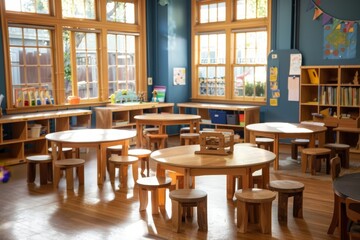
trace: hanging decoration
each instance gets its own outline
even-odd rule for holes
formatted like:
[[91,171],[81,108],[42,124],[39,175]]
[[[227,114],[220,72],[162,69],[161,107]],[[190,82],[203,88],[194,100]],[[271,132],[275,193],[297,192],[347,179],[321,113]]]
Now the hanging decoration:
[[330,15],[322,10],[320,0],[310,0],[306,11],[314,10],[313,20],[317,20],[322,15],[322,22],[324,34],[323,43],[323,59],[348,59],[356,57],[357,33],[357,27],[360,20],[350,21],[342,19],[338,19]]

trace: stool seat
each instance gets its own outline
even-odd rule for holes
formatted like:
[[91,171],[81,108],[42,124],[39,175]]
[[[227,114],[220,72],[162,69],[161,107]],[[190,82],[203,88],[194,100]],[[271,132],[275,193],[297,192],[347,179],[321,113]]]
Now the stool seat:
[[122,151],[123,145],[113,145],[115,146],[110,146],[106,148],[109,150],[118,151]]
[[319,170],[321,169],[321,162],[319,161],[316,162],[316,160],[326,159],[326,173],[329,174],[330,172],[330,164],[331,150],[327,148],[304,148],[302,152],[302,158],[301,162],[302,166],[302,172],[305,173],[307,168],[308,163],[309,161],[309,167],[312,175],[315,175],[316,169]]
[[39,164],[40,180],[40,185],[46,185],[49,181],[51,182],[53,177],[52,168],[52,159],[51,155],[31,155],[33,156],[28,156],[26,157],[27,165],[27,182],[30,183],[34,183],[36,176],[36,165]]
[[235,144],[234,145],[234,146],[243,147],[257,147],[257,144],[249,143],[237,143]]
[[[180,134],[185,133],[190,133],[190,127],[188,126],[186,127],[182,127],[180,130]],[[193,127],[193,131],[195,132],[196,131],[196,127]]]
[[348,169],[349,167],[350,145],[346,144],[336,143],[328,143],[323,146],[326,148],[332,149],[331,150],[331,158],[335,157],[337,153],[337,156],[338,154],[341,160],[341,167],[346,168]]
[[294,159],[298,159],[298,148],[301,147],[305,148],[308,147],[309,141],[310,143],[309,139],[295,139],[291,140],[291,158]]
[[147,149],[142,149],[138,148],[136,149],[132,149],[128,150],[128,155],[130,156],[134,156],[139,158],[140,161],[141,159],[141,173],[143,174],[145,169],[145,165],[146,163],[147,173],[147,177],[149,177],[150,173],[149,158],[152,152],[151,150]]
[[[73,149],[69,147],[63,147],[62,150],[62,152],[66,152],[74,150]],[[48,149],[48,152],[52,152],[52,148],[50,146]],[[56,151],[58,151],[58,147],[57,146]]]
[[258,207],[259,211],[254,210],[253,214],[258,214],[253,218],[259,221],[262,234],[263,233],[271,233],[271,226],[272,226],[271,222],[272,202],[276,197],[276,193],[266,189],[251,188],[249,189],[238,190],[234,193],[237,199],[237,223],[238,231],[242,233],[246,233],[249,219],[252,216],[249,216],[249,211],[251,207]]
[[270,138],[257,137],[255,140],[256,143],[258,147],[259,147],[263,146],[266,150],[273,151],[273,147],[274,139]]
[[71,158],[69,159],[58,160],[54,162],[54,169],[55,173],[54,174],[54,184],[57,188],[60,180],[60,169],[64,169],[66,172],[66,185],[68,190],[72,190],[74,186],[74,176],[73,169],[76,168],[77,170],[79,181],[79,185],[83,185],[84,183],[84,169],[85,159]]
[[171,184],[172,179],[168,177],[144,177],[146,178],[141,178],[136,181],[138,186],[139,186],[139,200],[140,202],[139,211],[145,211],[147,207],[148,203],[148,191],[151,191],[152,214],[159,214],[159,194],[157,190],[160,188],[168,188]]
[[180,141],[181,145],[183,145],[198,144],[199,142],[199,138],[200,134],[198,133],[181,133],[180,136]]
[[293,216],[297,218],[303,218],[303,196],[304,184],[300,182],[296,181],[288,180],[275,180],[270,182],[269,187],[270,190],[278,192],[278,221],[287,221],[287,217],[288,199],[290,197],[294,197],[293,208]]
[[177,189],[179,190],[174,190],[169,193],[169,196],[172,201],[172,220],[173,230],[176,232],[180,232],[180,226],[183,208],[186,207],[197,207],[198,213],[197,212],[199,231],[207,231],[208,228],[207,223],[207,193],[201,190],[195,189]]
[[120,182],[126,189],[127,185],[128,172],[127,169],[128,165],[132,165],[132,170],[134,182],[138,179],[138,162],[139,158],[134,156],[113,155],[109,158],[109,171],[110,179],[111,183],[114,183],[115,179],[115,167],[119,167],[120,171]]

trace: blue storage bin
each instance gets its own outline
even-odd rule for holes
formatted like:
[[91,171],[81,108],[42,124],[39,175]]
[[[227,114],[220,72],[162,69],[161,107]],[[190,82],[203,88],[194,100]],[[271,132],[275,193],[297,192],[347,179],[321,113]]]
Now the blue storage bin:
[[220,124],[226,124],[227,120],[226,119],[226,115],[227,115],[226,111],[216,110],[209,110],[211,119],[211,123]]

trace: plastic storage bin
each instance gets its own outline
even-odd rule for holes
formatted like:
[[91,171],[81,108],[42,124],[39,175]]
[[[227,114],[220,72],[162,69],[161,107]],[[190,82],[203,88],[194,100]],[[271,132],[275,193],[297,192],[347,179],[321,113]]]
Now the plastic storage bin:
[[239,118],[237,114],[227,114],[227,124],[235,125],[239,125]]
[[40,137],[40,133],[42,128],[42,125],[40,124],[34,124],[29,127],[28,136],[30,138],[36,138]]
[[216,124],[224,124],[228,123],[226,121],[226,113],[225,111],[215,110],[209,110],[211,119],[211,123]]

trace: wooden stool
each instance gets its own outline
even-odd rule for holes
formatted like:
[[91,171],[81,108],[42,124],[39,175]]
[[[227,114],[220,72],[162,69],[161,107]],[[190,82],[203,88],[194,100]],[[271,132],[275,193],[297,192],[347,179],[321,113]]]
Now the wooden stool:
[[171,216],[172,221],[173,231],[176,232],[180,232],[180,228],[181,224],[183,208],[193,207],[197,207],[197,219],[200,232],[201,231],[208,231],[207,216],[207,193],[201,190],[191,189],[180,189],[169,192],[169,196],[172,201],[172,218]]
[[[148,144],[147,148],[151,150],[154,149],[154,150],[158,149],[162,149],[166,147],[166,143],[168,136],[167,134],[147,134],[146,139],[147,137],[147,144]],[[152,147],[153,145],[154,147],[154,148]]]
[[51,182],[53,177],[51,176],[53,175],[52,170],[52,157],[49,155],[32,155],[34,156],[30,156],[26,157],[27,163],[27,182],[30,183],[34,183],[36,175],[36,165],[39,164],[40,181],[40,185],[46,185],[49,181]]
[[[180,130],[180,135],[183,133],[190,133],[190,127],[188,126],[186,127],[182,127]],[[193,127],[193,132],[197,131],[196,130],[196,127]]]
[[234,148],[235,146],[242,147],[257,147],[257,144],[249,143],[236,143],[235,145],[234,143]]
[[291,158],[297,160],[298,158],[298,148],[300,147],[307,148],[309,143],[309,139],[293,139],[295,140],[291,140]]
[[183,145],[187,145],[198,144],[199,142],[199,133],[181,133],[180,136],[180,144]]
[[[321,159],[325,159],[326,161],[326,174],[330,174],[330,160],[331,150],[327,148],[304,148],[302,152],[301,162],[302,166],[302,172],[305,173],[307,169],[308,164],[309,162],[309,168],[312,175],[315,175],[316,170],[320,171],[321,167]],[[320,161],[315,161],[318,160]]]
[[331,158],[335,157],[337,153],[341,160],[341,167],[348,169],[349,167],[349,159],[350,145],[337,143],[327,143],[329,144],[325,144],[324,147],[327,148],[331,149]]
[[143,131],[143,146],[141,147],[146,148],[148,146],[147,139],[147,135],[150,134],[158,134],[159,132],[159,128],[157,127],[147,127],[149,128],[144,128]]
[[290,197],[294,197],[293,204],[293,216],[297,218],[303,218],[303,196],[304,184],[300,182],[296,181],[286,180],[276,180],[270,182],[269,187],[270,190],[278,192],[278,221],[287,221],[287,217],[288,199]]
[[259,148],[263,146],[264,148],[265,149],[273,152],[273,149],[274,139],[270,138],[262,138],[258,137],[260,138],[256,138],[255,141],[257,145]]
[[246,233],[249,220],[249,207],[252,206],[259,207],[259,211],[254,211],[254,213],[258,213],[258,216],[254,216],[255,219],[259,219],[260,227],[262,233],[271,233],[272,219],[271,215],[272,211],[272,202],[276,197],[276,193],[266,189],[250,188],[251,189],[238,190],[234,193],[237,199],[237,225],[238,231],[242,233]]
[[[249,186],[255,187],[255,184],[257,188],[265,188],[265,186],[263,186],[263,180],[262,173],[262,169],[260,169],[258,170],[253,172],[252,175],[252,185]],[[242,177],[240,176],[236,176],[237,180],[237,189],[242,189]]]
[[83,185],[84,183],[84,168],[85,160],[81,159],[73,158],[70,159],[58,160],[54,162],[54,183],[56,187],[57,187],[60,180],[60,170],[65,170],[66,172],[66,181],[67,189],[71,191],[74,187],[74,175],[73,171],[75,167],[76,168],[78,175],[79,181],[79,185]]
[[118,155],[122,155],[122,151],[123,145],[113,145],[115,146],[110,146],[106,148],[106,156],[107,162],[106,160],[107,165],[107,169],[109,172],[109,158],[110,158],[112,154]]
[[158,191],[156,191],[160,188],[167,188],[170,186],[171,182],[171,178],[165,177],[144,177],[146,178],[141,178],[137,180],[137,183],[139,187],[139,198],[140,204],[139,211],[145,211],[147,207],[148,203],[148,191],[151,191],[152,214],[159,214],[159,198]]
[[[63,147],[62,150],[62,155],[60,159],[68,158],[72,158],[73,156],[73,154],[72,156],[73,152],[77,151],[72,148],[67,147]],[[49,153],[52,153],[52,147],[49,147],[48,150]],[[58,147],[57,150],[58,152]]]
[[136,182],[138,178],[138,157],[130,156],[126,156],[112,155],[109,159],[109,168],[110,182],[113,184],[115,180],[115,168],[118,167],[120,175],[119,180],[120,178],[120,183],[123,187],[127,188],[128,168],[129,165],[132,165],[132,170],[134,182]]
[[141,160],[141,174],[144,174],[145,166],[146,163],[147,175],[148,178],[150,174],[149,157],[150,159],[151,150],[147,149],[132,149],[128,150],[128,156],[133,156],[138,157],[139,160]]

